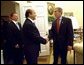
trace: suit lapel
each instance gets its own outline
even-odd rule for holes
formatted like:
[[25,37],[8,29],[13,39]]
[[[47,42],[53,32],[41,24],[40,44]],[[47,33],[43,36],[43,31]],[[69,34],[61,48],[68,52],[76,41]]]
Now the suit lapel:
[[15,23],[12,22],[14,28],[18,30],[19,30],[17,26],[16,27]]
[[32,24],[35,28],[36,27],[35,22],[34,24],[31,20],[27,19],[30,24],[31,22],[31,26]]
[[27,19],[31,24],[34,28],[38,34],[40,34],[38,29],[35,24],[35,22],[34,24],[31,20]]

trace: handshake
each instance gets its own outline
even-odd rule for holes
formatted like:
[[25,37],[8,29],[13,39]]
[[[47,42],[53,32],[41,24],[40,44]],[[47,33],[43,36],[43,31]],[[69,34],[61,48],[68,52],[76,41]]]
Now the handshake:
[[45,37],[44,38],[46,41],[45,45],[47,42],[48,44],[49,38]]

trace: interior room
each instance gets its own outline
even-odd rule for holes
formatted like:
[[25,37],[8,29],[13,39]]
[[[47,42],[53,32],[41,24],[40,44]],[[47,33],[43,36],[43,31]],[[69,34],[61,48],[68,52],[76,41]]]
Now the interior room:
[[[55,7],[61,7],[63,10],[63,14],[61,15],[69,18],[73,21],[72,22],[74,35],[73,44],[73,50],[71,51],[71,55],[69,51],[67,54],[67,64],[83,64],[83,1],[1,1],[1,18],[7,20],[8,20],[10,13],[14,12],[18,13],[19,16],[18,21],[20,23],[21,23],[22,28],[25,20],[25,14],[26,10],[31,8],[35,10],[37,16],[36,17],[35,23],[39,31],[41,36],[45,38],[47,38],[49,34],[49,29],[51,28],[53,19],[54,19],[53,15],[53,11]],[[46,43],[48,44],[42,45],[44,44],[40,44],[41,48],[41,49],[40,53],[39,51],[38,64],[53,64],[53,40],[51,40]],[[1,64],[4,64],[3,53],[3,49],[1,49]],[[59,56],[58,63],[59,65],[61,60],[61,59]],[[23,64],[26,64],[26,59],[24,59]],[[1,21],[0,23],[1,25]]]

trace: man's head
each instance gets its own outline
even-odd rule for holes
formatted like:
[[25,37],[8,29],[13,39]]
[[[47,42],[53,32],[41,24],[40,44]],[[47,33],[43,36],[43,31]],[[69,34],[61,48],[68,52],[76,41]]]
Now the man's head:
[[18,19],[18,14],[14,12],[15,13],[11,13],[10,16],[10,18],[15,21],[19,20]]
[[33,20],[37,19],[36,18],[36,14],[34,10],[32,9],[27,9],[25,15],[26,18],[28,18],[28,17],[32,19]]
[[58,7],[57,6],[54,10],[54,14],[56,18],[60,18],[60,16],[61,16],[63,12],[62,8]]

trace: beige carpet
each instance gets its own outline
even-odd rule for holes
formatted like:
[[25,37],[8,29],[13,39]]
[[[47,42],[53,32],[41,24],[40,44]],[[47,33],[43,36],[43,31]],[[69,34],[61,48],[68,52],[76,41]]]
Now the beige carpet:
[[[53,49],[51,47],[50,54],[51,55],[45,56],[40,56],[38,59],[38,64],[53,64]],[[69,61],[68,59],[69,63],[69,64],[73,64],[73,62],[71,62],[72,61],[71,59],[73,57],[71,56],[67,57],[69,58]],[[59,56],[58,63],[59,64],[61,64],[61,58]],[[26,64],[26,60],[25,59],[23,63]],[[69,62],[70,59],[71,61],[70,60]]]

